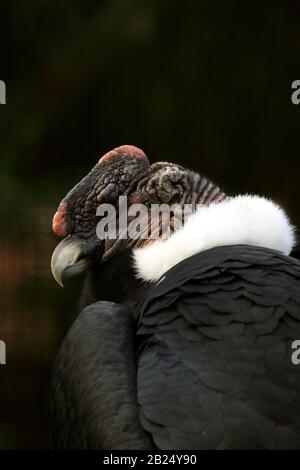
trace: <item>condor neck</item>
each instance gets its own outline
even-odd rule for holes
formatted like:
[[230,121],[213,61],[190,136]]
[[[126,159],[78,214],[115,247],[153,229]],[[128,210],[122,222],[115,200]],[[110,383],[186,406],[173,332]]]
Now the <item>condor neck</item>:
[[198,205],[202,205],[207,206],[212,203],[218,203],[224,200],[228,197],[218,186],[204,176],[198,174],[191,171],[189,174],[189,183],[190,191],[188,196],[184,202],[190,204],[194,206]]

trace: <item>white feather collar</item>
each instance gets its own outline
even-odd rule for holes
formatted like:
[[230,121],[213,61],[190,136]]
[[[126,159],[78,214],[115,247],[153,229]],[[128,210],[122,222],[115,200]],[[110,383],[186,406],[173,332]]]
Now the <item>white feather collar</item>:
[[189,217],[185,225],[168,239],[155,241],[143,248],[136,249],[133,253],[135,269],[138,277],[151,282],[156,281],[171,268],[181,261],[199,252],[218,246],[244,244],[264,247],[273,249],[289,255],[295,243],[294,227],[290,223],[288,218],[283,209],[273,202],[262,197],[247,195],[243,196],[239,195],[221,202],[198,208],[196,212]]

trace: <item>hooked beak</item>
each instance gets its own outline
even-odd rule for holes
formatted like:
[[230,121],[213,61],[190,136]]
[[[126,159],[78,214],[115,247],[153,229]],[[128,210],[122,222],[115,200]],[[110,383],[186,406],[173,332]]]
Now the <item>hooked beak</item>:
[[66,277],[70,277],[81,273],[87,270],[91,263],[89,256],[93,247],[89,241],[79,239],[69,235],[60,242],[53,252],[51,262],[51,268],[54,278],[61,287],[63,287],[63,279]]

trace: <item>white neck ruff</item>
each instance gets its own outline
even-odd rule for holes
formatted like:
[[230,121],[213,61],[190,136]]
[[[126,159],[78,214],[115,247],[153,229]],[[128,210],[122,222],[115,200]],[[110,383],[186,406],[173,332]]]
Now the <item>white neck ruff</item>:
[[247,195],[239,195],[215,204],[198,208],[188,219],[185,225],[168,239],[155,241],[143,248],[136,249],[133,253],[134,265],[138,277],[146,281],[155,282],[170,269],[181,261],[195,254],[208,249],[219,246],[243,244],[264,247],[280,251],[288,256],[295,244],[294,228],[290,223],[288,218],[283,209],[273,202],[262,197]]

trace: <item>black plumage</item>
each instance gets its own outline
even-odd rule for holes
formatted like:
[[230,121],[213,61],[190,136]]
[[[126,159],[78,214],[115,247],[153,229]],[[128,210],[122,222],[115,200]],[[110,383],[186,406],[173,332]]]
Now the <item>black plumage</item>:
[[84,309],[70,329],[57,357],[53,375],[53,424],[52,433],[54,446],[59,448],[78,449],[122,449],[151,448],[150,438],[139,423],[137,402],[134,342],[132,320],[121,306],[111,302],[98,302]]
[[[292,342],[300,337],[300,262],[294,259],[265,248],[241,245],[214,248],[185,259],[167,272],[154,286],[138,284],[122,305],[105,302],[97,302],[85,308],[72,327],[63,344],[55,365],[53,377],[54,408],[53,445],[64,448],[129,449],[157,448],[162,449],[275,449],[300,448],[300,367],[292,364]],[[81,305],[101,299],[101,293],[94,291]],[[98,271],[92,275],[101,283]]]

